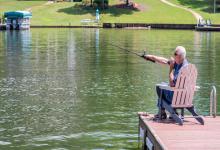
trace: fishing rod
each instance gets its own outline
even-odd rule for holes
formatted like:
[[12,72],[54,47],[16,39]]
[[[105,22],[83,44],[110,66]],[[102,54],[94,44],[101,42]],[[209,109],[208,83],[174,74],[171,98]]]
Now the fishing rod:
[[120,49],[126,51],[130,53],[138,56],[144,58],[144,59],[152,62],[155,63],[155,61],[151,59],[144,57],[146,53],[146,51],[144,51],[144,54],[140,54],[136,52],[126,49],[114,44],[110,43],[108,44],[111,45]]
[[141,57],[144,56],[136,52],[128,50],[117,45],[115,45],[111,43],[108,43],[111,45],[118,48],[126,51]]

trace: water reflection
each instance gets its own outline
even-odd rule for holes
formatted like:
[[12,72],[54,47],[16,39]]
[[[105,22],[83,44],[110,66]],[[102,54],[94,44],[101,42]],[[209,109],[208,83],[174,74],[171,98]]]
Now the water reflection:
[[178,45],[182,45],[186,47],[189,61],[196,64],[199,72],[198,84],[202,88],[197,94],[195,100],[195,105],[200,114],[208,114],[209,102],[209,94],[211,85],[216,85],[219,90],[220,81],[218,77],[220,72],[218,65],[220,64],[219,59],[220,55],[218,42],[220,39],[220,34],[215,32],[210,33],[204,32],[165,30],[114,30],[92,29],[33,29],[29,31],[0,32],[0,61],[1,65],[0,80],[0,96],[1,94],[0,109],[0,146],[6,149],[53,149],[57,148],[74,149],[133,149],[137,148],[137,121],[136,112],[141,111],[156,112],[156,101],[155,84],[162,81],[167,81],[168,77],[168,68],[147,62],[122,50],[118,49],[107,44],[112,42],[120,46],[137,52],[141,52],[146,48],[148,53],[169,57],[173,54],[173,49]]

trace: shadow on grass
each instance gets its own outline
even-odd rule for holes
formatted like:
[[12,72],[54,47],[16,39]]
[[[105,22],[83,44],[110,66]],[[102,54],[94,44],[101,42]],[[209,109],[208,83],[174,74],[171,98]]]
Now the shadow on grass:
[[[104,14],[110,14],[110,15],[115,17],[125,14],[133,14],[133,12],[138,11],[139,11],[138,9],[133,7],[134,6],[127,6],[124,4],[119,4],[115,5],[110,5],[107,9],[103,10],[101,10],[101,13]],[[95,16],[95,11],[96,9],[92,7],[88,6],[85,6],[81,4],[74,4],[76,5],[67,8],[63,8],[58,10],[58,12],[59,12],[75,15],[79,15],[90,14],[94,16]]]
[[213,0],[178,0],[181,5],[189,7],[193,9],[199,9],[204,12],[213,13]]

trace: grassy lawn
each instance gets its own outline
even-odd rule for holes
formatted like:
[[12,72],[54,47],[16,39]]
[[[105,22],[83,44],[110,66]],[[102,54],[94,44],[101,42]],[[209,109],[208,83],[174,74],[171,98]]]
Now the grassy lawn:
[[30,7],[41,5],[42,4],[47,2],[43,1],[24,1],[8,0],[0,0],[0,13],[2,14],[6,11],[22,10],[26,9]]
[[[130,23],[182,23],[186,24],[197,23],[191,13],[187,12],[184,10],[172,7],[160,2],[159,0],[138,0],[132,1],[140,5],[140,10],[125,9],[116,7],[116,5],[124,3],[119,0],[109,0],[109,9],[101,11],[101,22],[110,22],[112,23],[116,22],[121,23],[125,22]],[[33,17],[31,21],[33,26],[34,25],[80,25],[80,20],[85,19],[95,19],[95,9],[88,7],[81,6],[81,3],[65,2],[59,3],[55,3],[48,5],[43,5],[46,1],[27,1],[5,0],[0,0],[0,12],[3,13],[4,11],[15,10],[22,10],[27,8],[32,7],[32,11]]]
[[193,1],[185,0],[168,0],[171,2],[176,4],[181,5],[194,10],[200,14],[205,18],[203,19],[211,19],[213,24],[220,24],[220,12],[219,12],[215,14],[213,12],[213,0],[191,0]]
[[[160,2],[159,0],[135,0],[134,2],[138,4],[142,4],[143,10],[139,11],[132,11],[120,9],[115,9],[117,8],[107,10],[104,12],[106,15],[103,19],[104,22],[135,22],[142,23],[142,22],[153,23],[194,23],[195,21],[193,17],[190,13],[180,9],[172,7]],[[111,1],[115,3],[119,1]]]
[[[109,8],[101,12],[101,22],[109,22],[113,23],[116,22],[121,23],[126,22],[131,23],[184,23],[188,24],[192,23],[196,23],[196,21],[190,13],[180,9],[169,6],[158,1],[152,0],[136,0],[135,2],[142,5],[139,5],[144,8],[141,10],[135,10],[119,8],[115,7],[115,5],[121,3],[117,0],[110,0],[110,4]],[[56,3],[46,6],[37,7],[32,10],[33,14],[32,25],[42,25],[42,23],[46,25],[80,25],[80,20],[85,19],[95,19],[95,9],[89,8],[81,7],[80,3],[72,3],[65,2],[61,3]]]

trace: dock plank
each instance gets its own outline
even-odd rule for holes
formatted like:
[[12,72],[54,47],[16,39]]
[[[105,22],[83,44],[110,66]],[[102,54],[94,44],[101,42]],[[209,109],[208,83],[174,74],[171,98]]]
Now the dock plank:
[[215,150],[220,149],[220,116],[215,117],[217,118],[208,117],[204,117],[205,122],[205,126],[198,123],[197,122],[194,118],[185,118],[185,122],[184,122],[183,126],[180,126],[174,122],[169,120],[163,121],[153,121],[152,119],[152,115],[144,116],[139,115],[139,119],[143,122],[142,126],[144,125],[146,130],[150,130],[149,131],[153,136],[157,142],[154,142],[159,144],[162,149],[177,150],[208,150]]

